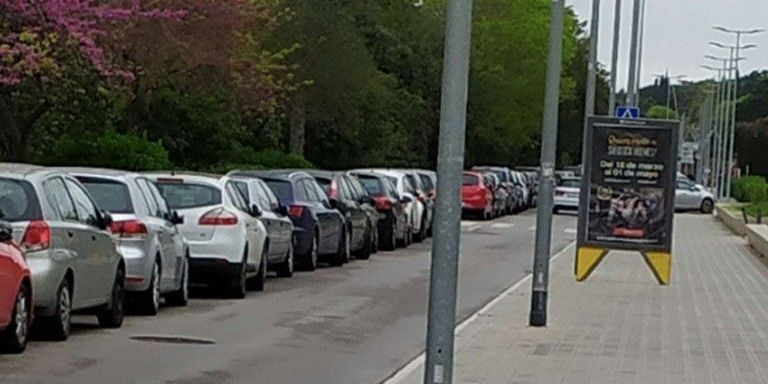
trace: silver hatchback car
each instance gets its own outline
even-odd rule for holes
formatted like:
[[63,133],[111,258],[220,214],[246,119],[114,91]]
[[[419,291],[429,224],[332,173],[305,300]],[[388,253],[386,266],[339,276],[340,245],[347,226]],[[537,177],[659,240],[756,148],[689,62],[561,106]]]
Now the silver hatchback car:
[[99,208],[85,188],[73,177],[63,172],[30,165],[0,163],[0,219],[12,222],[14,239],[24,251],[32,275],[33,295],[37,323],[52,339],[63,340],[67,338],[70,330],[72,311],[96,309],[99,324],[104,327],[121,327],[123,320],[123,305],[125,278],[125,264],[113,241],[108,229],[112,221],[111,216]]
[[112,215],[114,221],[110,226],[113,238],[126,263],[126,289],[129,293],[127,304],[134,304],[140,313],[146,315],[157,315],[162,295],[167,305],[184,306],[188,303],[188,264],[189,248],[177,226],[184,221],[176,212],[169,209],[167,202],[155,185],[145,176],[125,171],[87,168],[62,168],[80,181],[90,193],[98,204]]

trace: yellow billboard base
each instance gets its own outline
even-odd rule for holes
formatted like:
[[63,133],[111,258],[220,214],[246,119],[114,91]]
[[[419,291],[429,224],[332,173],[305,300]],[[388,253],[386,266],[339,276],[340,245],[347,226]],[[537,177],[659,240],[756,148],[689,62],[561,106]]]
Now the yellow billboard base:
[[[578,248],[575,261],[575,270],[576,280],[581,282],[586,280],[604,258],[610,250],[603,248],[582,246]],[[645,260],[651,271],[657,280],[662,285],[669,285],[670,281],[671,267],[671,253],[660,251],[647,251],[642,253]]]

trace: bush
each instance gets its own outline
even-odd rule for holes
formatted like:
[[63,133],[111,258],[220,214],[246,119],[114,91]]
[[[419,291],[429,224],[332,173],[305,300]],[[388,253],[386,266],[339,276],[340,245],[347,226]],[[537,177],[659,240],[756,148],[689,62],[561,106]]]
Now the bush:
[[42,155],[41,163],[49,165],[102,167],[138,171],[168,169],[172,167],[167,152],[159,142],[153,142],[135,134],[122,134],[112,131],[101,133],[90,133],[78,136],[68,135],[62,136],[55,142],[51,151]]
[[314,168],[314,165],[303,157],[296,154],[290,154],[275,150],[254,151],[249,149],[242,149],[232,156],[236,161],[218,163],[210,167],[208,171],[221,174],[228,172],[235,169],[245,170],[266,169],[301,168]]
[[756,203],[768,200],[768,183],[764,177],[760,176],[744,176],[734,181],[732,187],[732,196],[737,200],[741,202],[747,202]]

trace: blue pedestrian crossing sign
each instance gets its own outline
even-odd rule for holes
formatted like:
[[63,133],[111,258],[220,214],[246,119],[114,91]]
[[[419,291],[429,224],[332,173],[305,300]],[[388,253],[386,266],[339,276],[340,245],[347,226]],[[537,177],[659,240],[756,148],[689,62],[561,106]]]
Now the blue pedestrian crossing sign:
[[638,107],[628,106],[619,106],[616,108],[615,115],[616,117],[624,119],[638,119],[640,116],[640,110]]

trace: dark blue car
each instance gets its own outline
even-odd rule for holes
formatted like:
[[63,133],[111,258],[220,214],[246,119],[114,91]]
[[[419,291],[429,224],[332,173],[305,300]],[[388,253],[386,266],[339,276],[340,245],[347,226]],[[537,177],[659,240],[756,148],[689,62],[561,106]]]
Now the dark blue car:
[[280,209],[291,218],[294,226],[294,249],[296,260],[305,270],[312,270],[316,269],[318,261],[325,261],[334,266],[340,266],[350,259],[350,240],[346,235],[344,218],[340,212],[333,208],[327,195],[317,183],[314,178],[305,172],[289,170],[275,170],[273,171],[241,171],[233,172],[234,175],[253,177],[259,178],[267,184],[280,202]]

